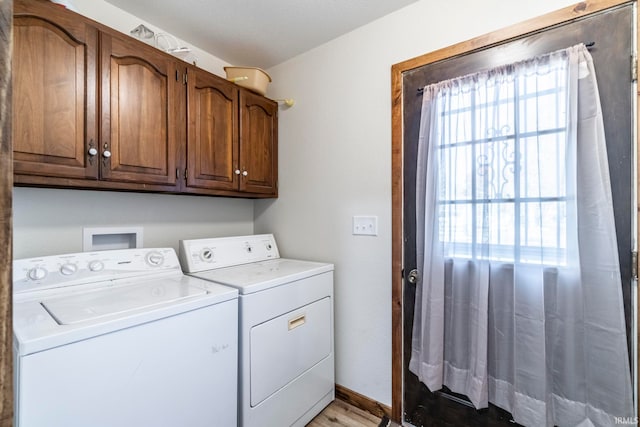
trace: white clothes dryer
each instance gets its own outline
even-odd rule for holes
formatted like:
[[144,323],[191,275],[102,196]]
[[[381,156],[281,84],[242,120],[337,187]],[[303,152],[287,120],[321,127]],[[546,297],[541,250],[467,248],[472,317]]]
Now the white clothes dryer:
[[195,277],[236,288],[239,292],[240,333],[239,345],[240,357],[239,418],[241,427],[271,427],[304,426],[335,398],[333,328],[333,264],[281,258],[273,234],[257,235],[180,241],[179,255],[184,271]]
[[175,426],[204,427],[237,425],[237,290],[183,275],[175,250],[163,248],[120,250],[71,254],[16,260],[13,265],[14,306],[14,348],[17,427],[106,427]]

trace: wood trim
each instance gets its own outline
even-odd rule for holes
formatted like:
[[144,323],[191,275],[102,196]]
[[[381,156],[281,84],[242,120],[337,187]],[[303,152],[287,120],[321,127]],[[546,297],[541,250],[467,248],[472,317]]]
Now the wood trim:
[[403,294],[402,290],[403,282],[402,274],[403,258],[403,123],[402,72],[406,70],[399,64],[392,66],[392,225],[392,345],[392,396],[391,419],[401,425],[402,421],[403,361]]
[[419,56],[393,65],[391,70],[392,130],[392,398],[391,419],[401,424],[403,407],[402,395],[403,389],[403,344],[402,331],[403,305],[402,301],[403,291],[402,269],[403,261],[403,99],[402,95],[403,73],[425,65],[475,51],[484,49],[519,38],[614,7],[635,2],[627,0],[588,0],[505,28],[491,33]]
[[0,299],[0,427],[9,427],[13,425],[13,401],[12,310],[12,199],[13,174],[13,164],[11,132],[11,119],[12,115],[11,100],[11,51],[13,0],[0,0],[0,243]]
[[[638,206],[636,217],[636,231],[637,235],[634,250],[638,252],[640,244],[640,151],[640,147],[638,143],[638,139],[640,135],[640,84],[637,84],[637,88],[636,99],[637,103],[636,112],[635,146],[636,164],[636,202]],[[636,322],[636,347],[640,341],[640,292],[636,291],[636,307],[638,308]],[[636,368],[637,382],[632,385],[637,397],[640,392],[640,357],[638,357]],[[636,57],[638,47],[640,47],[640,14],[636,13]],[[635,58],[637,68],[639,58]],[[635,353],[638,354],[638,348]],[[638,289],[637,283],[635,288]],[[640,267],[636,264],[636,268]]]
[[391,413],[391,408],[388,406],[367,397],[343,386],[336,384],[335,387],[336,398],[346,402],[358,408],[368,412],[380,418],[385,416],[389,417]]

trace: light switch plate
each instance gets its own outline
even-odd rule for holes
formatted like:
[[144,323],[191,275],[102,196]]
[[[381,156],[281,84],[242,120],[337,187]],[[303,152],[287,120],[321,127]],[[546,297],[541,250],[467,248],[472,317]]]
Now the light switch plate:
[[352,235],[364,235],[377,236],[378,232],[378,220],[377,216],[353,216],[353,228]]

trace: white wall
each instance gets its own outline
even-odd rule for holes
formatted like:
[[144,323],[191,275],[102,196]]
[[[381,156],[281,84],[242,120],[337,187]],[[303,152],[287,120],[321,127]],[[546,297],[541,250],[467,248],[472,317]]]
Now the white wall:
[[14,259],[82,251],[83,227],[143,226],[144,247],[173,247],[177,252],[179,239],[253,234],[253,200],[193,196],[54,189],[15,188],[13,196],[14,210]]
[[[144,247],[177,247],[178,239],[249,234],[253,232],[253,200],[195,196],[48,189],[14,188],[14,258],[21,258],[82,251],[82,228],[87,227],[134,225],[143,227]],[[101,0],[73,0],[71,4],[77,12],[127,34],[142,22],[157,33],[164,31]],[[229,64],[194,47],[194,52],[198,60],[198,66],[218,75],[224,75],[223,67]]]
[[[255,202],[255,232],[275,232],[283,255],[334,262],[335,266],[336,383],[388,405],[391,401],[391,132],[390,68],[392,64],[499,29],[571,4],[565,0],[516,1],[496,0],[459,0],[443,1],[423,0],[270,69],[273,80],[269,93],[273,98],[295,97],[296,106],[279,112],[279,199]],[[362,214],[378,215],[380,234],[376,237],[351,236],[351,217]]]
[[[212,55],[195,46],[173,36],[169,33],[154,25],[116,7],[102,0],[55,0],[58,2],[69,5],[69,8],[79,13],[125,34],[129,36],[131,30],[142,24],[151,29],[156,35],[161,34],[167,34],[170,38],[158,37],[158,46],[163,48],[170,47],[178,47],[173,45],[175,39],[175,44],[191,48],[191,53],[178,56],[187,62],[192,63],[195,59],[198,67],[220,76],[225,77],[224,66],[231,65],[223,60]],[[150,39],[149,44],[155,45],[154,41]]]

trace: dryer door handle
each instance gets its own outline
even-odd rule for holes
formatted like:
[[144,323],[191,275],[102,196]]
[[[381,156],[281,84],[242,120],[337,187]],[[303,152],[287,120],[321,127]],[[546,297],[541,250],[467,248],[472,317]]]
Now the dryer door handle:
[[303,325],[306,323],[306,316],[307,315],[303,314],[289,320],[288,323],[288,329],[291,330]]

